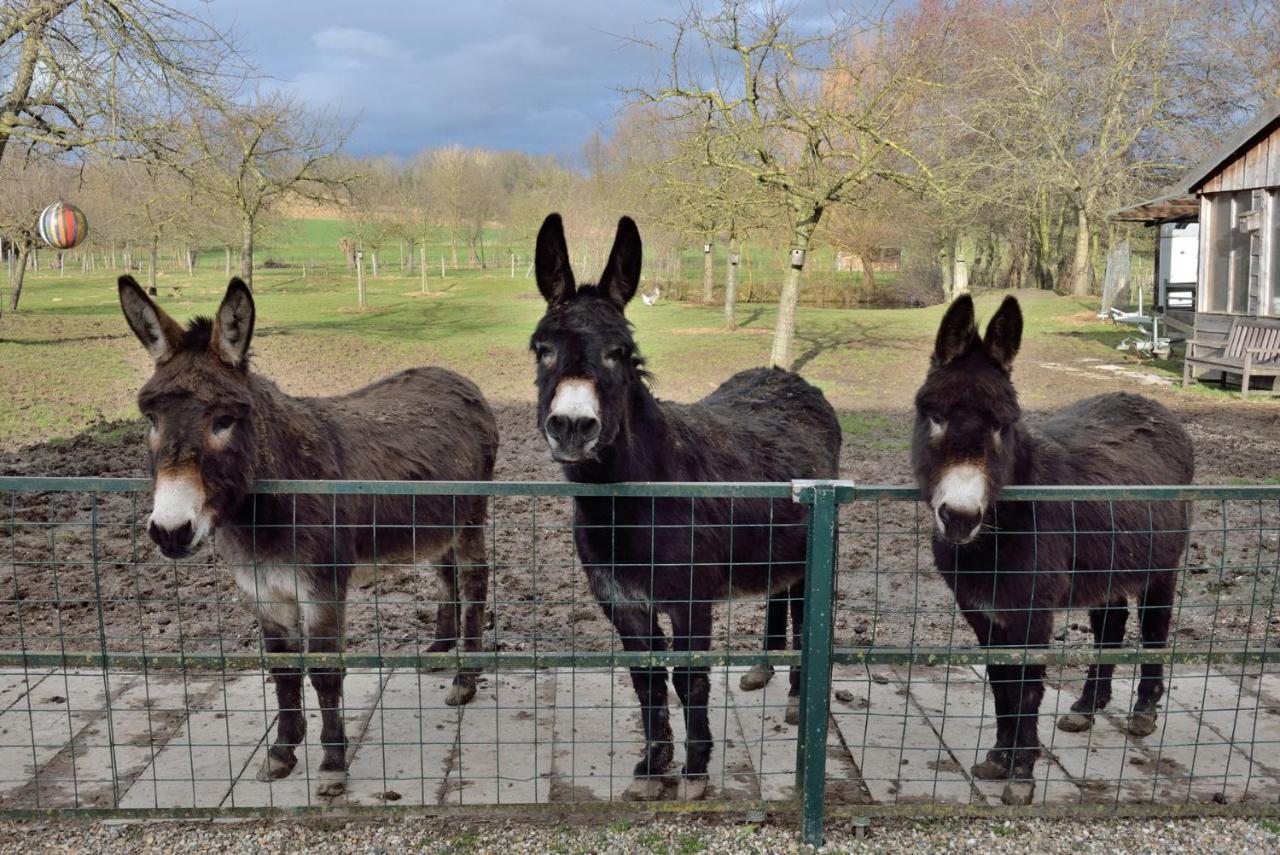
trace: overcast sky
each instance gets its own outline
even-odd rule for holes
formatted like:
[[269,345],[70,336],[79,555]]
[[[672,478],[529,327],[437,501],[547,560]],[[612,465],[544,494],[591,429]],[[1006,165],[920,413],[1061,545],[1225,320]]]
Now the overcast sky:
[[391,2],[387,0],[314,0],[304,3],[263,0],[213,0],[205,9],[219,25],[233,27],[251,58],[282,87],[293,91],[315,106],[332,107],[361,118],[349,147],[354,153],[409,155],[421,149],[452,143],[562,155],[575,155],[593,130],[606,129],[622,98],[617,89],[649,79],[656,57],[651,51],[627,42],[626,37],[652,35],[663,30],[660,19],[678,16],[681,5],[673,0],[466,0],[462,2]]

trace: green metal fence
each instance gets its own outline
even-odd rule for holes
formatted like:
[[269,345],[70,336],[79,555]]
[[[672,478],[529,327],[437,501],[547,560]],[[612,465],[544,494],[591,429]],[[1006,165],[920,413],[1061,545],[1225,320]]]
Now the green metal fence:
[[[1068,487],[1008,489],[1005,500],[1044,502],[1190,502],[1194,510],[1169,647],[1095,650],[1081,611],[1061,613],[1052,645],[1042,648],[980,649],[931,564],[932,519],[914,489],[816,481],[785,484],[667,484],[259,482],[256,491],[295,497],[489,495],[490,624],[483,653],[426,653],[437,594],[415,556],[377,556],[377,564],[405,572],[354,592],[348,603],[346,650],[339,654],[264,653],[252,612],[212,549],[176,563],[162,558],[144,534],[150,483],[142,479],[0,478],[0,817],[58,814],[139,817],[334,813],[685,810],[798,814],[808,842],[820,841],[825,815],[958,814],[1276,813],[1280,794],[1280,646],[1276,590],[1280,574],[1280,487]],[[586,496],[806,504],[809,509],[803,652],[764,650],[764,604],[741,600],[717,605],[710,652],[626,652],[592,596],[576,563],[570,496]],[[711,797],[689,805],[668,799],[636,806],[619,802],[640,748],[639,709],[625,667],[709,665],[714,743]],[[253,777],[275,720],[275,698],[263,671],[278,663],[345,667],[349,776],[346,794],[316,796],[319,721],[312,720],[293,775],[267,784]],[[994,741],[994,714],[980,666],[1024,662],[1048,666],[1035,803],[1022,808],[1000,805],[998,785],[974,778],[967,767]],[[1087,733],[1060,733],[1053,724],[1077,693],[1087,665],[1116,664],[1115,700]],[[1139,740],[1122,732],[1138,666],[1164,662],[1169,686],[1157,732]],[[478,698],[460,710],[442,702],[451,674],[462,667],[483,671]],[[799,726],[785,724],[788,666],[802,665]],[[737,684],[746,668],[767,663],[779,670],[766,689],[749,693]],[[673,695],[677,774],[684,733]],[[304,705],[313,717],[314,695],[306,687]]]

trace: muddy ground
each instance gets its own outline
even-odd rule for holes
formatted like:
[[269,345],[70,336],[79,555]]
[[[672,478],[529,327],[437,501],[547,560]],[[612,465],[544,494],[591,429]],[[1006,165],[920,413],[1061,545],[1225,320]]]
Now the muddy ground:
[[[258,650],[256,621],[210,546],[181,564],[162,559],[139,524],[149,509],[148,495],[19,494],[0,498],[0,648],[40,651],[108,649],[158,652]],[[972,644],[972,637],[931,565],[927,519],[913,502],[858,503],[842,509],[836,635],[839,644]],[[616,644],[616,637],[587,590],[572,549],[568,499],[501,498],[494,501],[489,539],[496,573],[490,591],[493,620],[487,643],[501,650],[601,649]],[[1280,625],[1275,607],[1280,509],[1274,502],[1202,503],[1197,508],[1172,639],[1181,644],[1267,644]],[[1275,410],[1192,403],[1177,409],[1197,445],[1199,483],[1220,483],[1263,476],[1259,462],[1280,460],[1280,435]],[[434,574],[410,568],[355,593],[348,615],[348,649],[415,652],[429,642],[434,621]],[[51,442],[0,455],[0,475],[146,476],[147,464],[141,423],[111,421],[68,440]],[[858,412],[859,435],[846,439],[840,474],[863,484],[909,484],[906,444],[910,417],[906,411]],[[560,480],[536,431],[531,405],[515,404],[497,408],[503,441],[496,476],[500,481]],[[761,603],[741,601],[717,607],[716,646],[751,650],[760,646]],[[1074,611],[1058,619],[1057,641],[1070,645],[1089,643],[1086,615]]]

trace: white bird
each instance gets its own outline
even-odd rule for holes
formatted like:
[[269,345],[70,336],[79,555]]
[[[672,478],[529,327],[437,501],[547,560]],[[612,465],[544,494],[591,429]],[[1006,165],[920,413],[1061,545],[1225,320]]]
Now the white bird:
[[650,294],[641,293],[642,302],[647,306],[652,306],[656,303],[660,296],[660,288],[655,287],[654,292]]

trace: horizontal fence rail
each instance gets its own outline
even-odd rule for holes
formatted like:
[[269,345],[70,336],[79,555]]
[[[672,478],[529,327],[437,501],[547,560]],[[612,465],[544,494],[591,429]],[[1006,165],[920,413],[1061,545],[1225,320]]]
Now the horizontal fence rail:
[[[1007,487],[1001,501],[1085,508],[1154,508],[1180,501],[1191,507],[1167,646],[1143,646],[1136,610],[1122,642],[1097,650],[1084,602],[1056,614],[1052,642],[981,647],[933,563],[933,517],[915,488],[826,481],[782,483],[666,483],[259,481],[249,502],[282,501],[290,514],[258,527],[262,542],[285,535],[294,546],[284,560],[248,558],[229,568],[217,542],[180,561],[164,559],[146,536],[151,484],[147,479],[2,477],[0,481],[0,817],[58,814],[136,817],[440,811],[620,811],[642,749],[641,710],[627,669],[707,669],[713,746],[708,799],[685,804],[676,798],[685,729],[675,683],[668,696],[675,755],[656,806],[668,810],[799,813],[806,841],[819,842],[825,815],[1277,813],[1280,800],[1280,620],[1280,486]],[[761,595],[711,604],[713,627],[697,649],[625,650],[577,563],[572,497],[602,500],[615,510],[606,536],[688,544],[687,556],[640,565],[652,580],[720,573],[784,573],[771,544],[799,524],[807,537],[803,592],[779,592],[780,630]],[[269,651],[252,603],[233,576],[317,568],[351,575],[343,643],[325,649]],[[985,668],[1045,669],[1034,801],[1026,806],[1001,805],[1001,785],[969,772],[995,742],[996,717]],[[345,672],[342,702],[348,745],[346,790],[321,794],[322,729],[316,693],[303,685],[305,730],[292,774],[268,782],[257,779],[279,719],[271,669]],[[477,650],[428,650],[442,615],[436,568],[417,547],[435,533],[482,533],[486,567],[459,566],[488,574],[483,643]],[[1083,732],[1057,727],[1085,686],[1087,669],[1114,666],[1112,701]],[[1142,672],[1163,665],[1167,687],[1154,733],[1127,735],[1125,721]],[[488,499],[484,524],[421,517],[418,508],[443,497],[455,511],[466,496]],[[373,552],[345,562],[314,561],[303,548],[316,539],[332,545],[372,533]],[[1073,525],[1065,532],[1029,526],[1030,538],[1111,538],[1119,550],[1144,531]],[[705,552],[703,536],[767,544],[724,563]],[[688,505],[688,522],[635,523],[629,513],[674,502]],[[444,703],[457,672],[479,673],[476,698],[461,708]],[[407,534],[412,548],[380,551],[378,539]],[[800,678],[790,718],[788,671]],[[301,612],[334,604],[296,597]],[[790,637],[803,604],[802,646]],[[368,519],[349,516],[355,501],[372,510]],[[390,512],[397,501],[412,509],[407,522]],[[712,501],[723,501],[726,514],[708,515]]]

